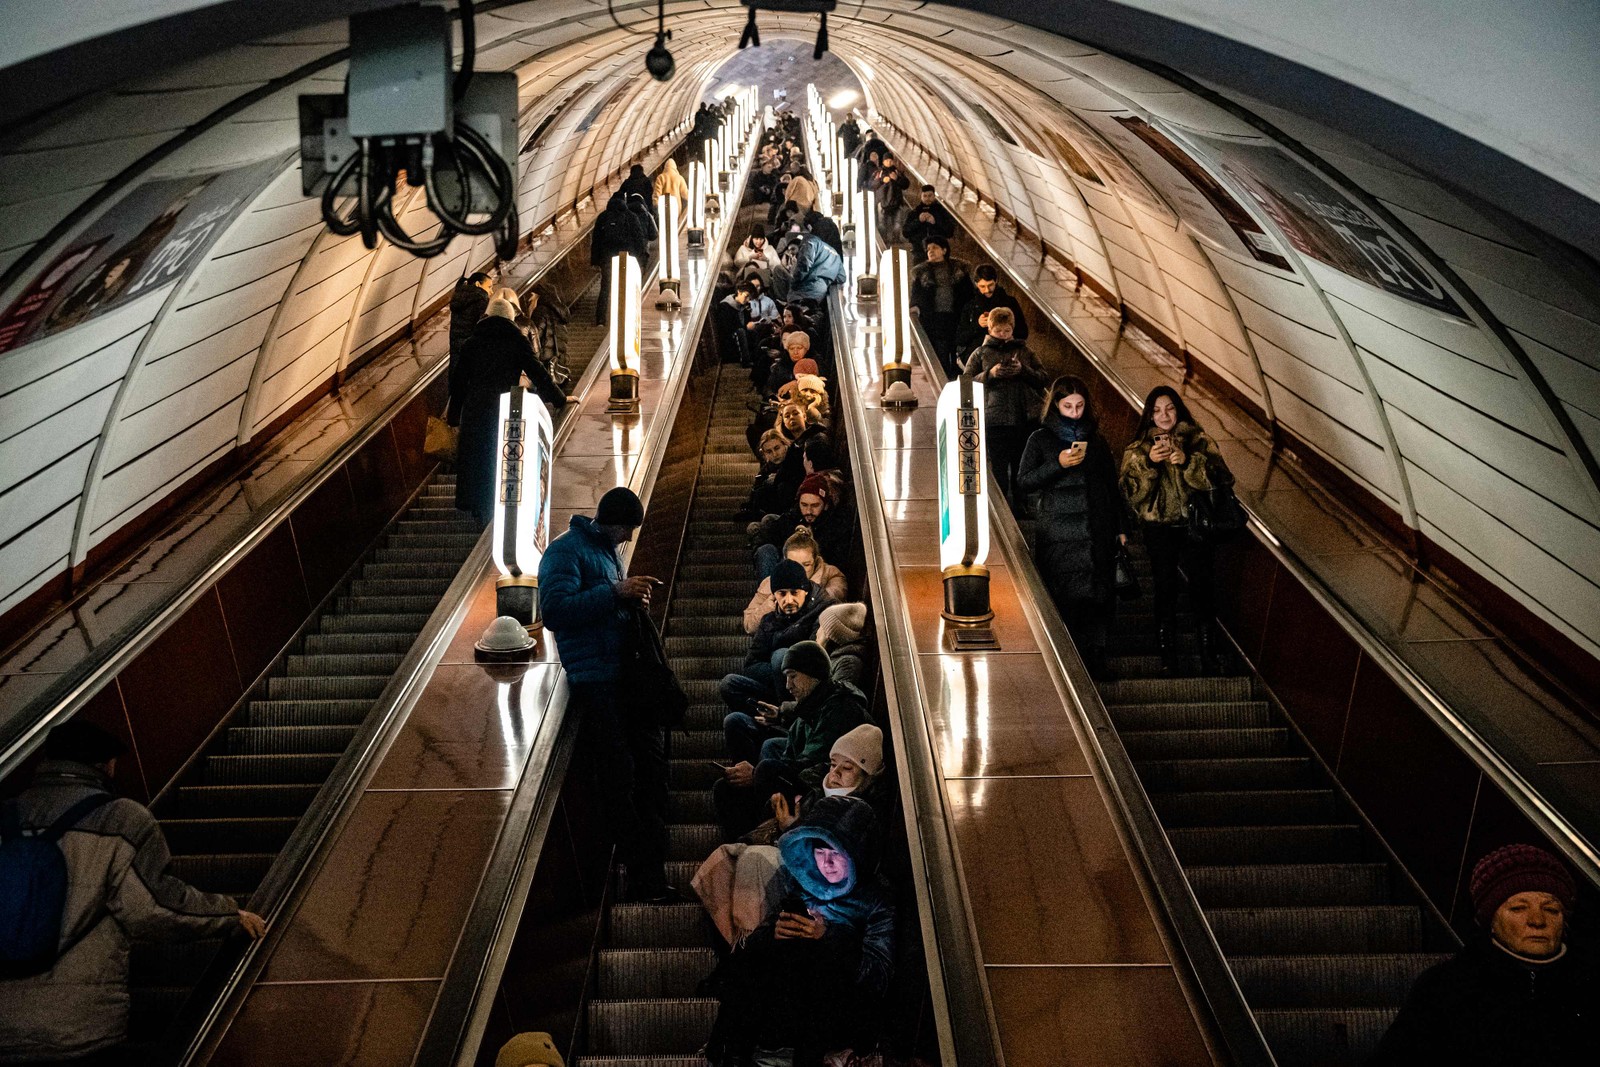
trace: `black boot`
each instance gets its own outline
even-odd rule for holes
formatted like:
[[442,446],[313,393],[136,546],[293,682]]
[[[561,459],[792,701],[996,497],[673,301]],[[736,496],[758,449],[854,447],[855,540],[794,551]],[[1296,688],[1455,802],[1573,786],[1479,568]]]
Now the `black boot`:
[[1159,627],[1158,636],[1162,670],[1163,675],[1170,677],[1177,673],[1178,667],[1178,658],[1176,632],[1175,627],[1170,623],[1164,623]]

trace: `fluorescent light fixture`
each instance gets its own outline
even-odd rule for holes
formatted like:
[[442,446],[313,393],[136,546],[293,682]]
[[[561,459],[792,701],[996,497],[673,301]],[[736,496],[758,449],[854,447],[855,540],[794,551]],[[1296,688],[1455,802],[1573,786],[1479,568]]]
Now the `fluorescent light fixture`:
[[937,445],[939,497],[939,553],[945,589],[944,619],[959,624],[980,625],[991,620],[988,571],[984,565],[989,547],[988,490],[984,457],[984,409],[983,386],[966,373],[944,386],[937,405]]
[[841,110],[851,107],[859,100],[859,93],[852,89],[843,89],[836,92],[827,99],[827,105],[830,109]]
[[639,406],[639,378],[638,367],[642,344],[642,327],[640,305],[640,274],[638,262],[626,252],[613,257],[610,263],[611,277],[608,327],[611,395],[607,410],[614,412],[638,411]]
[[531,630],[539,627],[537,571],[549,538],[553,428],[549,413],[536,395],[520,388],[501,394],[491,557],[502,578],[497,580],[497,615],[513,617]]

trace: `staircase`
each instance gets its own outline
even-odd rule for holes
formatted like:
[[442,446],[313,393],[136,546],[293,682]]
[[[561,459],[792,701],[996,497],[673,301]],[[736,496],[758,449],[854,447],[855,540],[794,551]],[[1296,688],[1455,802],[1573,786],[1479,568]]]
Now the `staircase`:
[[[722,367],[713,403],[711,424],[691,505],[685,540],[672,586],[665,635],[668,655],[692,702],[685,722],[690,734],[674,733],[671,739],[668,881],[693,900],[689,882],[700,864],[721,841],[709,790],[718,773],[710,761],[727,762],[721,725],[726,710],[716,692],[721,676],[741,666],[750,641],[742,628],[742,611],[756,585],[743,523],[732,517],[747,495],[758,468],[743,435],[750,418],[747,372],[736,366]],[[599,954],[597,993],[587,1006],[587,1053],[577,1060],[577,1067],[706,1067],[697,1053],[709,1037],[718,1002],[695,994],[698,986],[715,966],[718,935],[698,902],[662,905],[620,904],[611,907],[605,946]]]
[[1381,1038],[1417,975],[1455,950],[1454,936],[1429,914],[1363,822],[1349,809],[1321,764],[1312,759],[1282,717],[1264,698],[1259,681],[1241,669],[1216,678],[1201,676],[1192,616],[1180,616],[1180,670],[1171,679],[1161,675],[1148,564],[1137,558],[1145,597],[1120,605],[1107,650],[1117,680],[1100,684],[1103,699],[1221,948],[1280,1066],[1361,1064]]

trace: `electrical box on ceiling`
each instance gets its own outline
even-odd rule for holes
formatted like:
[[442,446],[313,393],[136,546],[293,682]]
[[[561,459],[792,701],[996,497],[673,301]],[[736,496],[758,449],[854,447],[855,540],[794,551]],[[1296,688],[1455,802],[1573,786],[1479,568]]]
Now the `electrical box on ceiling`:
[[353,15],[350,19],[350,55],[347,87],[349,132],[354,138],[417,137],[450,131],[453,127],[452,102],[452,41],[449,14],[440,6],[408,5]]

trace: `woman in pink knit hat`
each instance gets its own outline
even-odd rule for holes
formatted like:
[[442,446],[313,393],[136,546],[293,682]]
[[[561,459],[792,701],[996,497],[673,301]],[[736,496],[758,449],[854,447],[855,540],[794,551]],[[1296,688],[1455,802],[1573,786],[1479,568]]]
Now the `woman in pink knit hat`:
[[1575,880],[1558,858],[1535,846],[1515,843],[1487,854],[1475,865],[1468,888],[1480,931],[1451,959],[1424,971],[1368,1064],[1378,1065],[1427,1064],[1561,1067],[1600,1062],[1600,977],[1590,956],[1566,941],[1567,922],[1578,894]]

